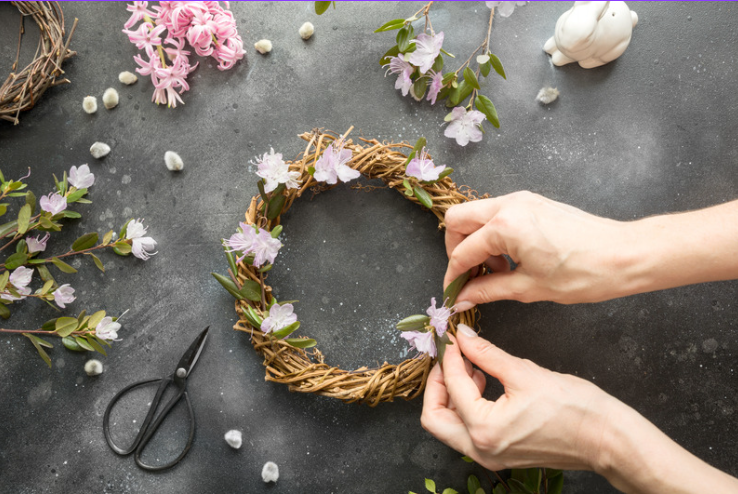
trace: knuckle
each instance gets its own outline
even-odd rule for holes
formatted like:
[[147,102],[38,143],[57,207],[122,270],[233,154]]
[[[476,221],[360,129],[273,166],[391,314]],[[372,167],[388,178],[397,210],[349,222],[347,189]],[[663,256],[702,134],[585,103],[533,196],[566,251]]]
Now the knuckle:
[[444,216],[444,220],[446,224],[447,229],[452,230],[460,223],[461,211],[458,205],[454,205],[447,210]]

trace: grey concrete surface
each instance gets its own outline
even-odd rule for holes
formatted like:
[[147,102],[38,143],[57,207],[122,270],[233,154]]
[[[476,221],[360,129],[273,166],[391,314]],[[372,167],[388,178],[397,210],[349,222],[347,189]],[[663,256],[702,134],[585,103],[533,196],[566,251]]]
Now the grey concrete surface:
[[[623,58],[595,70],[552,66],[541,48],[568,3],[532,3],[495,22],[491,49],[503,60],[509,79],[491,78],[486,90],[498,108],[503,128],[464,148],[443,137],[444,109],[402,98],[376,62],[393,43],[393,34],[372,34],[386,20],[408,16],[423,4],[342,2],[319,18],[307,3],[233,3],[233,8],[249,57],[232,70],[220,73],[208,59],[193,74],[184,105],[173,110],[152,105],[149,80],[125,88],[116,81],[120,70],[133,70],[135,49],[120,31],[128,16],[122,3],[63,3],[67,24],[80,19],[71,47],[79,53],[63,67],[73,84],[52,89],[16,126],[0,122],[0,167],[6,177],[20,177],[33,168],[28,182],[39,196],[53,188],[52,175],[87,162],[98,179],[90,194],[93,204],[75,208],[84,215],[51,241],[50,252],[62,252],[82,232],[118,229],[128,217],[144,218],[160,252],[147,262],[104,253],[105,275],[83,259],[78,274],[57,276],[77,289],[78,298],[65,314],[104,308],[115,315],[127,310],[122,331],[98,378],[84,375],[86,355],[68,352],[57,342],[49,370],[24,337],[0,336],[0,493],[212,493],[303,492],[308,493],[423,492],[424,477],[465,492],[466,475],[481,472],[420,428],[421,401],[388,403],[374,409],[288,392],[285,387],[265,382],[263,368],[246,335],[233,331],[233,300],[209,274],[227,270],[218,240],[234,232],[256,187],[248,161],[272,147],[289,158],[304,150],[297,135],[318,126],[340,131],[355,125],[354,136],[413,141],[424,135],[438,162],[454,167],[456,182],[496,196],[525,188],[601,215],[624,220],[712,205],[738,197],[736,124],[738,120],[736,3],[633,3],[641,21]],[[495,303],[481,308],[481,334],[508,351],[553,369],[587,378],[638,410],[691,452],[722,469],[738,475],[737,282],[722,282],[682,288],[589,305]],[[404,359],[406,350],[393,329],[395,320],[423,309],[431,296],[439,296],[446,257],[434,218],[387,189],[365,194],[342,187],[300,204],[285,218],[284,248],[270,277],[281,298],[300,299],[297,310],[306,332],[317,339],[329,362],[346,367]],[[102,413],[114,393],[129,382],[168,373],[195,334],[209,324],[212,335],[189,384],[198,427],[193,447],[181,465],[160,473],[147,473],[109,450],[102,437]],[[485,37],[487,11],[483,3],[438,3],[431,9],[434,28],[447,34],[445,48],[462,58]],[[15,52],[18,18],[11,4],[0,4],[0,73],[7,74]],[[58,314],[42,303],[18,303],[4,327],[29,329]],[[615,490],[593,473],[567,472],[566,493],[609,493]],[[82,113],[82,98],[111,86],[119,89],[122,103],[115,110]],[[546,108],[533,101],[543,85],[558,86],[562,97]],[[259,472],[267,459],[279,464],[281,475],[277,485],[264,485]],[[163,154],[171,148],[182,156],[186,168],[178,175],[165,170]],[[234,452],[222,438],[233,427],[244,432],[244,447]],[[113,152],[98,162],[87,151],[95,140],[109,143]],[[314,38],[303,43],[296,31],[308,19],[317,26]],[[271,38],[275,50],[266,57],[254,52],[253,42]],[[162,452],[177,441],[176,426],[163,431]]]

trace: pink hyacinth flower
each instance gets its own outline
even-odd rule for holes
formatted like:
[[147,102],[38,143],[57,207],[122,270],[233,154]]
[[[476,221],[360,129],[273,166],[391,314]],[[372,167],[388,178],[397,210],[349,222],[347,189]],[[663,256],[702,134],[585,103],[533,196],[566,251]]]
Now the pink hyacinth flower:
[[124,25],[124,28],[128,29],[147,16],[152,17],[156,17],[156,13],[152,11],[147,9],[148,3],[147,1],[134,1],[133,4],[128,4],[126,8],[129,12],[132,12],[132,15]]
[[154,49],[155,46],[160,46],[162,42],[159,36],[167,27],[161,25],[154,27],[151,23],[145,22],[140,25],[138,29],[134,31],[123,30],[124,33],[128,35],[130,41],[135,44],[138,49]]

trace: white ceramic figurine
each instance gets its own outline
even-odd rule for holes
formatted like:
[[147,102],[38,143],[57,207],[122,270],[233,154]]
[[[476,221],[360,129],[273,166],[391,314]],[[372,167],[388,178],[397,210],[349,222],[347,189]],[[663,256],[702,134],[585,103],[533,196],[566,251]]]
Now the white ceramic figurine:
[[636,12],[630,10],[624,1],[605,2],[601,1],[577,1],[572,8],[563,14],[557,21],[554,35],[544,44],[544,50],[552,55],[553,64],[560,66],[577,61],[582,68],[594,68],[605,64],[620,57],[630,43],[633,27],[637,24],[638,18]]

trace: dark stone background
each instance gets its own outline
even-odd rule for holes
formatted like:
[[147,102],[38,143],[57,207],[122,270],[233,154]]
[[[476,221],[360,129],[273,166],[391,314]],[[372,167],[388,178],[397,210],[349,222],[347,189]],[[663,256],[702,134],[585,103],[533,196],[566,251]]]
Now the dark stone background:
[[[57,341],[49,370],[25,338],[0,336],[0,493],[101,492],[422,492],[425,476],[462,491],[469,472],[481,473],[420,428],[421,400],[366,407],[288,392],[284,386],[264,382],[261,360],[251,349],[246,335],[233,331],[233,300],[209,274],[227,270],[218,240],[234,232],[256,187],[248,162],[271,147],[291,158],[305,148],[297,135],[319,126],[341,132],[354,124],[352,136],[413,141],[424,135],[437,161],[455,167],[454,180],[495,196],[526,188],[606,217],[629,220],[655,214],[698,208],[734,199],[738,195],[736,125],[738,121],[736,3],[633,3],[640,19],[631,45],[621,59],[598,69],[554,68],[541,48],[569,3],[533,3],[495,21],[491,48],[504,62],[509,80],[491,77],[484,90],[497,105],[503,128],[487,132],[483,142],[462,148],[442,136],[444,109],[402,98],[376,62],[393,43],[393,33],[372,34],[386,20],[408,16],[423,4],[342,2],[319,18],[311,3],[234,3],[233,7],[249,57],[232,70],[221,73],[210,60],[202,60],[181,107],[169,109],[152,105],[149,79],[125,88],[116,79],[121,70],[133,70],[135,48],[120,31],[128,15],[122,3],[63,3],[67,26],[80,19],[71,47],[79,53],[63,66],[72,84],[51,89],[18,126],[0,122],[0,166],[6,177],[19,178],[32,166],[31,187],[39,196],[54,187],[51,175],[88,162],[96,176],[91,205],[76,207],[84,215],[51,240],[49,253],[62,253],[82,232],[116,230],[130,217],[144,218],[160,250],[149,262],[102,253],[106,274],[81,259],[78,274],[57,276],[77,289],[78,298],[65,314],[104,308],[115,315],[127,310],[120,340],[103,360],[106,373],[91,379],[82,370],[88,355],[68,352]],[[588,378],[638,410],[691,452],[734,475],[738,474],[736,368],[737,282],[720,282],[676,289],[590,305],[501,302],[482,307],[481,334],[510,352],[550,368]],[[358,192],[342,187],[300,204],[285,219],[284,248],[270,279],[281,298],[295,298],[305,333],[317,338],[329,361],[345,367],[404,359],[405,348],[392,326],[401,317],[422,311],[431,296],[440,296],[446,256],[435,219],[393,191]],[[209,324],[212,335],[189,384],[198,423],[194,446],[181,466],[159,473],[145,472],[109,451],[102,436],[102,414],[113,393],[132,381],[168,373],[197,332]],[[485,36],[487,11],[483,3],[438,3],[431,9],[435,29],[446,33],[445,48],[459,56],[446,64],[455,68]],[[0,4],[0,73],[7,74],[16,50],[18,16],[11,4]],[[34,300],[13,306],[14,314],[2,327],[30,329],[59,313]],[[614,492],[607,482],[592,473],[569,472],[564,486],[567,493]],[[81,111],[82,98],[117,87],[122,99],[118,108],[89,115]],[[278,463],[282,475],[277,485],[264,485],[259,472],[267,459]],[[558,86],[562,97],[546,108],[533,101],[543,85]],[[164,168],[163,154],[171,148],[182,156],[186,169],[177,175]],[[231,428],[243,430],[245,446],[234,452],[222,437]],[[87,151],[94,141],[105,141],[114,149],[100,162]],[[275,51],[265,57],[254,52],[253,43],[262,38],[272,39]],[[308,19],[316,25],[316,36],[304,43],[296,31]],[[33,56],[35,24],[27,21],[28,37],[23,53]],[[176,426],[162,432],[166,444],[177,444]]]

